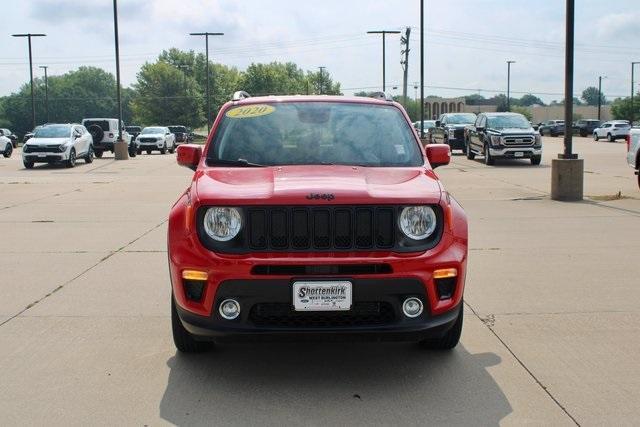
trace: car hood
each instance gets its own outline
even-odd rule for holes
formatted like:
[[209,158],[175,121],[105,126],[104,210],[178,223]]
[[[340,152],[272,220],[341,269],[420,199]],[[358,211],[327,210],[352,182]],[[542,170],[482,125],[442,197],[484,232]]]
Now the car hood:
[[487,130],[492,131],[498,133],[504,134],[515,135],[529,135],[536,132],[533,128],[524,129],[520,128],[510,128],[496,129],[490,128]]
[[[441,196],[441,189],[438,178],[433,171],[422,167],[408,168],[374,168],[332,165],[318,166],[292,166],[249,168],[209,168],[199,169],[194,176],[194,187],[197,198],[201,204],[251,205],[274,204],[300,205],[305,204],[404,204],[437,203]],[[320,195],[316,199],[311,195]]]
[[31,137],[26,143],[26,145],[34,146],[35,145],[57,145],[69,142],[71,138],[39,138]]
[[163,134],[138,134],[138,137],[143,138],[164,138],[165,135]]

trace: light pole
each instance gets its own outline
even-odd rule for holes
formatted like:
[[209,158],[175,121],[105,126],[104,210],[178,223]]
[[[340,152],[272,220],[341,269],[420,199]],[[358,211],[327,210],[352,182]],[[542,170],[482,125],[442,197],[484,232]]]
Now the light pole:
[[[602,88],[601,90],[602,84],[602,80],[608,78],[605,76],[599,76],[598,79],[598,108],[597,112],[598,112],[597,116],[598,120],[601,120],[601,113],[602,93]],[[567,100],[565,98],[565,104]]]
[[45,106],[46,118],[46,122],[49,123],[49,112],[48,91],[48,77],[47,70],[48,66],[39,66],[39,68],[44,69],[45,83]]
[[507,88],[507,111],[510,111],[510,70],[511,64],[516,62],[517,61],[509,60],[507,62],[508,69]]
[[424,0],[421,0],[420,3],[420,122],[421,126],[420,137],[423,138],[425,137],[423,124],[424,118],[424,52]]
[[640,62],[635,61],[637,62],[631,62],[631,114],[630,123],[633,127],[633,123],[635,114],[634,103],[633,104],[634,98],[634,67],[636,64],[640,64]]
[[382,61],[383,88],[383,92],[386,91],[386,69],[385,65],[386,61],[386,34],[400,34],[400,31],[380,30],[375,31],[368,31],[367,34],[382,34],[382,46],[383,50]]
[[319,93],[319,94],[323,94],[324,76],[324,69],[327,67],[323,66],[319,66],[321,67],[318,67],[320,71]]
[[35,106],[34,97],[33,76],[32,53],[32,45],[31,41],[32,37],[45,37],[47,34],[33,33],[27,33],[25,34],[13,34],[12,37],[27,37],[28,39],[29,64],[30,68],[30,82],[31,98],[32,120],[32,128],[35,128],[36,124]]
[[122,111],[121,94],[120,71],[119,44],[118,19],[117,6],[117,0],[113,0],[114,28],[115,51],[116,67],[116,96],[118,119],[118,137],[116,143],[114,143],[114,156],[116,160],[125,160],[129,159],[127,142],[123,140],[123,126]]
[[209,36],[223,36],[225,33],[203,32],[197,33],[190,33],[191,36],[205,36],[206,64],[206,98],[207,120],[208,132],[210,131],[212,124],[211,110],[210,103],[210,91],[209,52]]

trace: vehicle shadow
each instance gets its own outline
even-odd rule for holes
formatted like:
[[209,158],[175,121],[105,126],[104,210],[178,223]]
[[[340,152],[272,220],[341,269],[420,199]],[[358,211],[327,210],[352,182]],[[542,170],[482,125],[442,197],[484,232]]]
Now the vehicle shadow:
[[[509,168],[527,168],[544,169],[551,168],[551,164],[542,163],[538,165],[532,165],[529,159],[495,159],[495,164],[486,167],[496,168],[495,167],[508,169]],[[473,161],[480,164],[485,165],[484,158],[477,158]]]
[[267,343],[263,344],[237,344],[219,347],[211,353],[191,355],[176,354],[166,362],[170,370],[167,386],[159,406],[160,417],[174,425],[281,425],[285,424],[308,425],[396,425],[401,424],[496,425],[513,410],[504,394],[487,371],[487,367],[498,365],[502,359],[494,353],[470,354],[461,344],[453,352],[432,352],[407,343]]

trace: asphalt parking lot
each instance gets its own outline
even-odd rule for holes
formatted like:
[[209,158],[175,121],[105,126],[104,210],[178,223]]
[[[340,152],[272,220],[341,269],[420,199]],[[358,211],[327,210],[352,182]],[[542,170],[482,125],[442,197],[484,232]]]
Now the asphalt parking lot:
[[640,196],[633,170],[625,164],[625,145],[575,138],[575,149],[585,160],[585,194],[591,198],[577,204],[550,201],[550,161],[561,149],[561,138],[545,138],[543,165],[534,167],[527,161],[499,162],[493,168],[456,154],[451,165],[436,170],[449,190],[465,207],[470,220],[470,252],[462,343],[451,353],[428,352],[409,344],[345,343],[238,344],[222,346],[212,353],[190,356],[176,354],[171,337],[169,312],[170,296],[166,257],[166,219],[170,206],[189,183],[191,171],[176,165],[174,155],[143,155],[121,163],[108,156],[73,168],[37,166],[32,170],[23,169],[18,149],[10,159],[0,159],[0,372],[0,424],[219,425],[345,424],[390,425],[520,425],[525,423],[559,425],[631,425],[640,415],[640,375],[636,358],[640,351]]

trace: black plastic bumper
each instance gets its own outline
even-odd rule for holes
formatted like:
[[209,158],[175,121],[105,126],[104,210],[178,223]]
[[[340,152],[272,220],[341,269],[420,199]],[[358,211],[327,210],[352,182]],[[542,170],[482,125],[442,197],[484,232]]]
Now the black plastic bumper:
[[[385,322],[362,323],[324,326],[322,322],[309,325],[304,317],[315,316],[349,315],[349,312],[294,312],[292,305],[292,279],[272,280],[228,281],[221,283],[216,296],[211,316],[207,317],[196,315],[176,305],[177,312],[184,326],[196,339],[221,341],[264,340],[315,340],[418,341],[423,339],[441,337],[452,327],[460,313],[460,305],[441,315],[434,316],[429,313],[429,306],[422,283],[414,279],[347,279],[342,278],[334,280],[348,280],[352,282],[353,307],[357,304],[382,304],[392,309],[393,314],[392,318],[385,318]],[[287,316],[300,316],[302,321],[296,326],[276,322],[270,325],[256,320],[256,308],[263,304],[279,304],[288,308]],[[241,305],[241,315],[235,320],[225,320],[218,313],[219,303],[228,298],[235,298]],[[402,303],[409,296],[419,297],[424,305],[424,312],[416,318],[408,318],[402,312]]]
[[49,163],[62,161],[63,159],[62,155],[53,155],[47,154],[46,156],[42,156],[27,154],[24,155],[24,160],[28,162],[37,163],[41,163],[45,162]]

